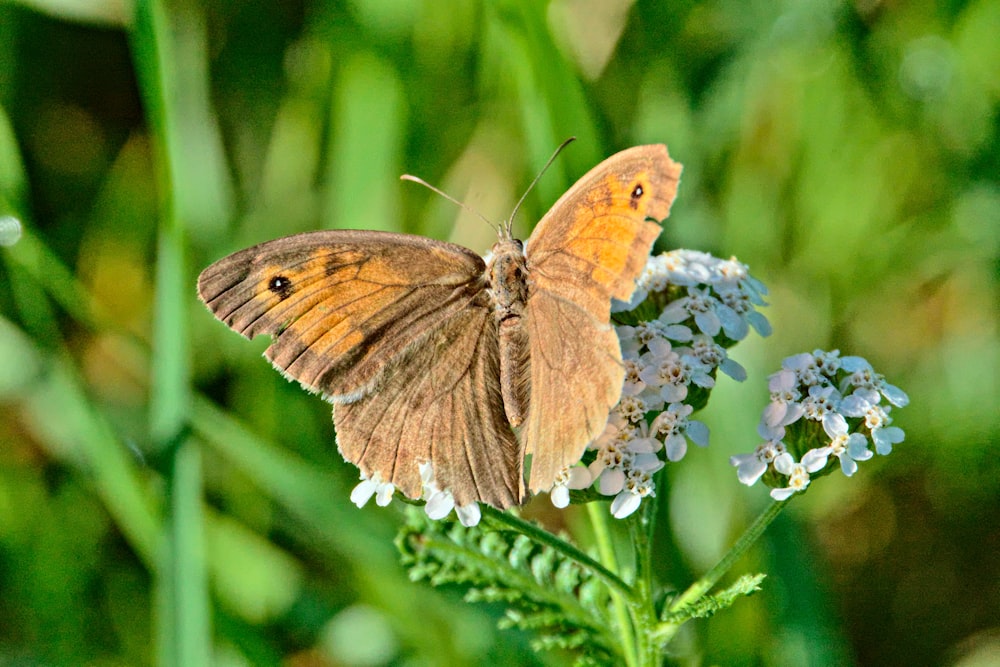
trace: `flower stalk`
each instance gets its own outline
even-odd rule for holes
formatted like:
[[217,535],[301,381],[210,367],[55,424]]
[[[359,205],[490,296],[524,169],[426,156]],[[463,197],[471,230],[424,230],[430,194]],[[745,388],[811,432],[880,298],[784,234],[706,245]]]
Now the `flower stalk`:
[[[681,614],[685,608],[691,607],[707,594],[749,549],[758,541],[768,527],[786,506],[788,501],[771,501],[737,541],[709,571],[674,599],[664,610],[663,615],[664,619]],[[676,634],[683,622],[664,620],[656,629],[654,635],[659,645],[666,645]]]
[[[627,667],[638,667],[636,647],[636,639],[629,610],[633,603],[632,599],[634,594],[632,587],[626,584],[626,589],[612,591],[612,614],[621,644],[622,651]],[[620,572],[609,523],[609,515],[601,504],[589,503],[586,505],[600,559],[605,565],[616,572]]]

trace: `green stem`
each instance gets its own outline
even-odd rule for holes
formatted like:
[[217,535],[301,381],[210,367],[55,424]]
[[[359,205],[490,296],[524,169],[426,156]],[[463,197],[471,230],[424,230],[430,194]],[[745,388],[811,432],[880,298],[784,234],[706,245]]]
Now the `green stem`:
[[[710,569],[702,578],[695,582],[672,602],[663,612],[663,617],[666,618],[680,611],[685,607],[693,604],[703,597],[732,567],[739,558],[744,555],[785,507],[789,501],[774,501],[767,506],[719,562]],[[666,644],[676,633],[682,623],[668,621],[660,624],[654,634],[654,639],[661,645]]]
[[659,663],[659,644],[652,640],[657,621],[653,600],[654,589],[652,571],[652,526],[655,522],[655,504],[649,501],[654,499],[649,497],[642,505],[638,513],[629,518],[630,534],[636,561],[636,577],[635,588],[636,594],[633,598],[631,608],[636,637],[638,664],[642,667],[651,667]]
[[649,608],[652,609],[651,601],[654,589],[652,566],[652,540],[656,519],[656,511],[655,496],[650,496],[643,501],[639,511],[630,518],[629,523],[630,534],[636,558],[636,588],[642,602],[650,602]]
[[[638,667],[638,657],[634,629],[629,611],[629,607],[633,599],[633,593],[630,588],[628,596],[612,590],[613,613],[619,632],[623,654],[629,667]],[[619,568],[609,525],[607,507],[605,503],[589,502],[586,506],[600,557],[603,562],[617,572]]]

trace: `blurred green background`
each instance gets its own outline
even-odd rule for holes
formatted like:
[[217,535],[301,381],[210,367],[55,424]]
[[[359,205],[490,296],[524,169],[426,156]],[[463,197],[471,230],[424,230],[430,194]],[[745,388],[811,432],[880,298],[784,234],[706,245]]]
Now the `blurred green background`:
[[[195,276],[209,262],[252,243],[299,231],[332,227],[403,230],[488,250],[493,231],[399,174],[413,172],[499,221],[557,144],[577,135],[529,197],[518,225],[522,234],[575,178],[612,152],[640,143],[665,142],[685,169],[679,197],[659,248],[688,247],[741,258],[771,289],[773,337],[750,339],[733,351],[752,376],[744,386],[723,379],[704,415],[714,442],[672,467],[662,487],[662,579],[683,587],[717,559],[767,499],[764,489],[740,487],[727,456],[753,449],[768,375],[784,356],[820,347],[865,356],[913,401],[894,415],[907,440],[848,479],[832,474],[792,505],[739,570],[769,572],[762,592],[714,618],[693,623],[672,647],[682,665],[1000,665],[1000,346],[998,340],[1000,253],[1000,2],[979,1],[630,2],[622,0],[484,1],[158,2],[26,0],[0,3],[0,213],[21,219],[25,236],[0,254],[0,665],[280,664],[294,666],[359,665],[564,664],[566,656],[532,654],[525,634],[494,629],[502,610],[408,582],[391,545],[399,512],[348,503],[357,472],[339,459],[327,404],[283,380],[260,356],[266,341],[246,342],[215,321],[195,297]],[[588,542],[582,514],[548,512],[542,498],[534,514]]]

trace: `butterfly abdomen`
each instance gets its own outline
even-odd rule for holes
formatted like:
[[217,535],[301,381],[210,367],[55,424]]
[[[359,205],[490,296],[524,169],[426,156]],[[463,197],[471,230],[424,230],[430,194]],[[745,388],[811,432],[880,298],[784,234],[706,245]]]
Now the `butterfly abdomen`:
[[486,273],[489,286],[488,291],[493,303],[498,329],[500,385],[505,414],[511,426],[519,427],[527,414],[530,391],[530,344],[524,324],[523,315],[528,295],[526,260],[521,241],[514,239],[502,239],[493,247]]
[[500,386],[506,417],[512,427],[519,427],[524,421],[528,408],[530,381],[530,366],[529,343],[525,330],[519,317],[516,322],[511,320],[501,322],[499,331],[500,373]]

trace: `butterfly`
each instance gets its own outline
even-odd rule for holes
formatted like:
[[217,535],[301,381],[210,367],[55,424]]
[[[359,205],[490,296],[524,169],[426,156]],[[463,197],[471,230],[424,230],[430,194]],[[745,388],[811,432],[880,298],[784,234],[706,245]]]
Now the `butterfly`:
[[336,230],[301,233],[250,247],[212,263],[198,278],[198,295],[217,318],[248,339],[266,333],[274,338],[264,355],[288,378],[332,402],[338,450],[368,478],[388,482],[413,499],[422,495],[421,466],[429,465],[436,485],[451,492],[459,508],[479,501],[500,509],[524,503],[530,494],[549,491],[562,471],[580,459],[587,445],[603,431],[610,411],[620,398],[625,373],[618,340],[610,321],[610,299],[628,300],[675,197],[681,170],[662,144],[629,148],[601,162],[572,186],[539,222],[525,244],[512,237],[510,219],[498,227],[498,240],[485,259],[465,247],[417,236],[376,231]]

